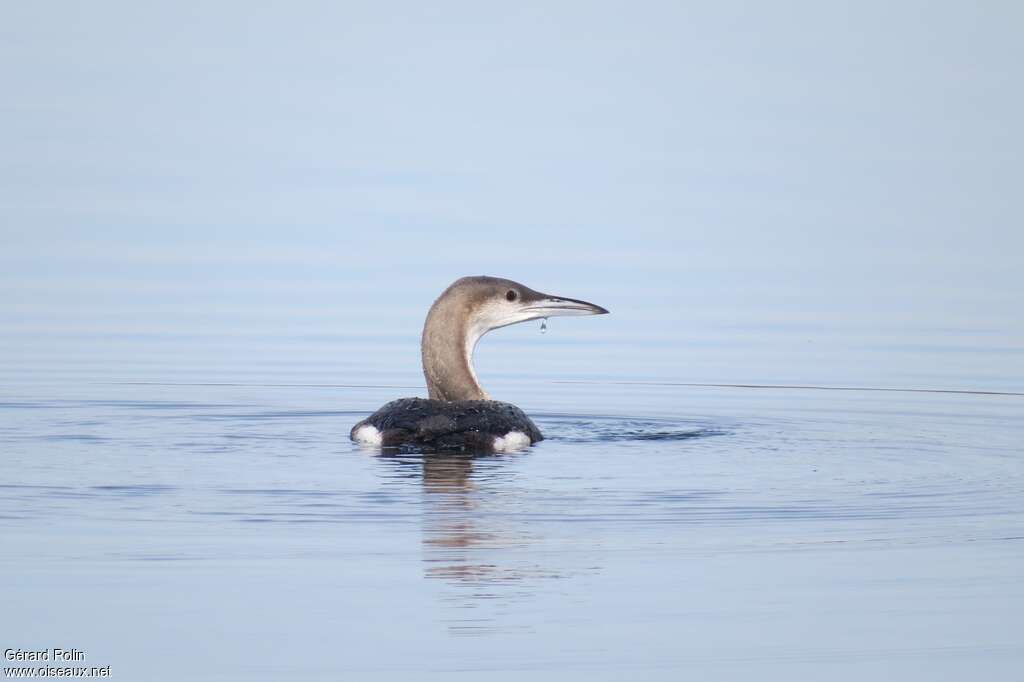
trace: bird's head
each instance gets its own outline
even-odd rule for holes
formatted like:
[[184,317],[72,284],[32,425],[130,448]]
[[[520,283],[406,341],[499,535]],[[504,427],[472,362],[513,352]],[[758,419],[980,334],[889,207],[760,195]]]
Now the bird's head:
[[434,303],[429,312],[424,327],[421,346],[424,372],[431,398],[446,400],[469,400],[488,399],[488,395],[478,383],[472,364],[473,350],[481,337],[491,330],[525,321],[556,316],[606,314],[609,310],[588,302],[539,292],[514,281],[486,276],[463,277],[448,287]]
[[542,293],[512,280],[483,276],[461,278],[455,282],[447,291],[465,301],[467,316],[474,331],[481,334],[494,329],[526,321],[557,316],[575,316],[608,314],[608,309],[582,300]]

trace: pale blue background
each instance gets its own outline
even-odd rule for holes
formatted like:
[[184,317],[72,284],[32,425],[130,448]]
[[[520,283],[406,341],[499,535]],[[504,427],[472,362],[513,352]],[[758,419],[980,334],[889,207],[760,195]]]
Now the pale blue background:
[[[1024,4],[1011,2],[317,3],[312,2],[4,2],[0,24],[0,647],[77,647],[123,680],[801,680],[1016,680],[1024,663],[1024,470],[1020,458],[1024,432],[1024,170]],[[524,454],[487,458],[383,456],[350,443],[349,427],[389,399],[423,392],[417,337],[428,305],[458,275],[503,274],[544,291],[597,302],[613,314],[504,328],[481,342],[476,365],[484,388],[530,413],[548,438]],[[885,392],[689,386],[693,383],[890,388]]]
[[[581,371],[642,380],[827,383],[1024,390],[1022,248],[1022,9],[1018,3],[337,3],[67,3],[5,3],[0,22],[1,81],[0,370],[9,377],[53,373],[145,379],[261,371],[269,378],[338,380],[354,370],[412,386],[420,382],[416,344],[423,313],[435,295],[457,275],[483,273],[515,277],[536,288],[600,302],[615,313],[599,323],[557,320],[542,344],[534,328],[506,330],[481,344],[481,372],[498,380],[507,371],[570,379]],[[585,339],[593,345],[567,356],[554,344]]]

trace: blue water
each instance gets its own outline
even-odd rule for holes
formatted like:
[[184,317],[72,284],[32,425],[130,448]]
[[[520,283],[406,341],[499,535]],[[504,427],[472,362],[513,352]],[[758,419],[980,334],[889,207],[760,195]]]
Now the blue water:
[[[694,2],[400,3],[141,3],[113,0],[101,3],[5,3],[0,10],[0,622],[0,649],[74,648],[121,680],[923,680],[1019,680],[1024,666],[1024,299],[1023,46],[1020,3],[764,3]],[[417,337],[432,300],[458,276],[506,276],[543,292],[596,302],[612,314],[513,326],[484,337],[475,362],[483,388],[531,414],[547,439],[521,454],[470,458],[380,454],[349,442],[350,426],[394,397],[424,395]]]
[[23,384],[7,388],[0,409],[5,470],[0,496],[5,647],[75,646],[123,679],[437,678],[519,679],[523,674],[590,679],[709,677],[861,679],[871,676],[923,679],[1012,678],[1024,659],[1019,633],[1024,625],[1024,495],[1022,395],[1003,395],[539,382],[523,404],[549,438],[525,453],[482,457],[379,454],[348,442],[347,428],[396,389],[313,385],[121,383],[94,381],[76,384]]

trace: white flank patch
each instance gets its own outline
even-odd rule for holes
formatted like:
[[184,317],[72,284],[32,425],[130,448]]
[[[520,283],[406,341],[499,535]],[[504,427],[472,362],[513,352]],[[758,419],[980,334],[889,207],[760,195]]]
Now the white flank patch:
[[379,446],[382,442],[382,436],[380,431],[375,427],[371,425],[365,425],[356,430],[354,436],[354,440],[361,443]]
[[523,449],[531,445],[530,437],[521,431],[511,431],[503,437],[495,437],[493,444],[493,448],[495,452],[511,452]]

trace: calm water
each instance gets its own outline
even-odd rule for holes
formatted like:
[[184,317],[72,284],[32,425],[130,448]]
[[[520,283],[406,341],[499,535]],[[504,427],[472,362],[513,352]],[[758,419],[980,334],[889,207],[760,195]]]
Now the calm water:
[[349,426],[402,388],[330,385],[101,381],[23,382],[7,387],[0,409],[0,437],[5,455],[0,514],[5,549],[0,578],[5,587],[0,637],[7,647],[74,646],[122,679],[406,679],[410,678],[520,679],[525,675],[562,679],[799,678],[1013,679],[1024,662],[1024,514],[1023,395],[733,388],[591,382],[506,384],[506,392],[534,395],[520,401],[549,438],[527,452],[502,456],[391,456],[361,449],[347,440]]
[[[592,2],[502,3],[441,2],[108,3],[4,3],[0,11],[0,617],[0,648],[75,648],[122,680],[1020,680],[1024,666],[1024,193],[1022,3],[869,3]],[[428,305],[459,275],[505,276],[544,292],[597,302],[612,315],[504,328],[481,342],[475,367],[486,390],[532,414],[548,439],[526,452],[496,458],[384,456],[349,443],[350,425],[394,397],[423,394],[417,337]]]

